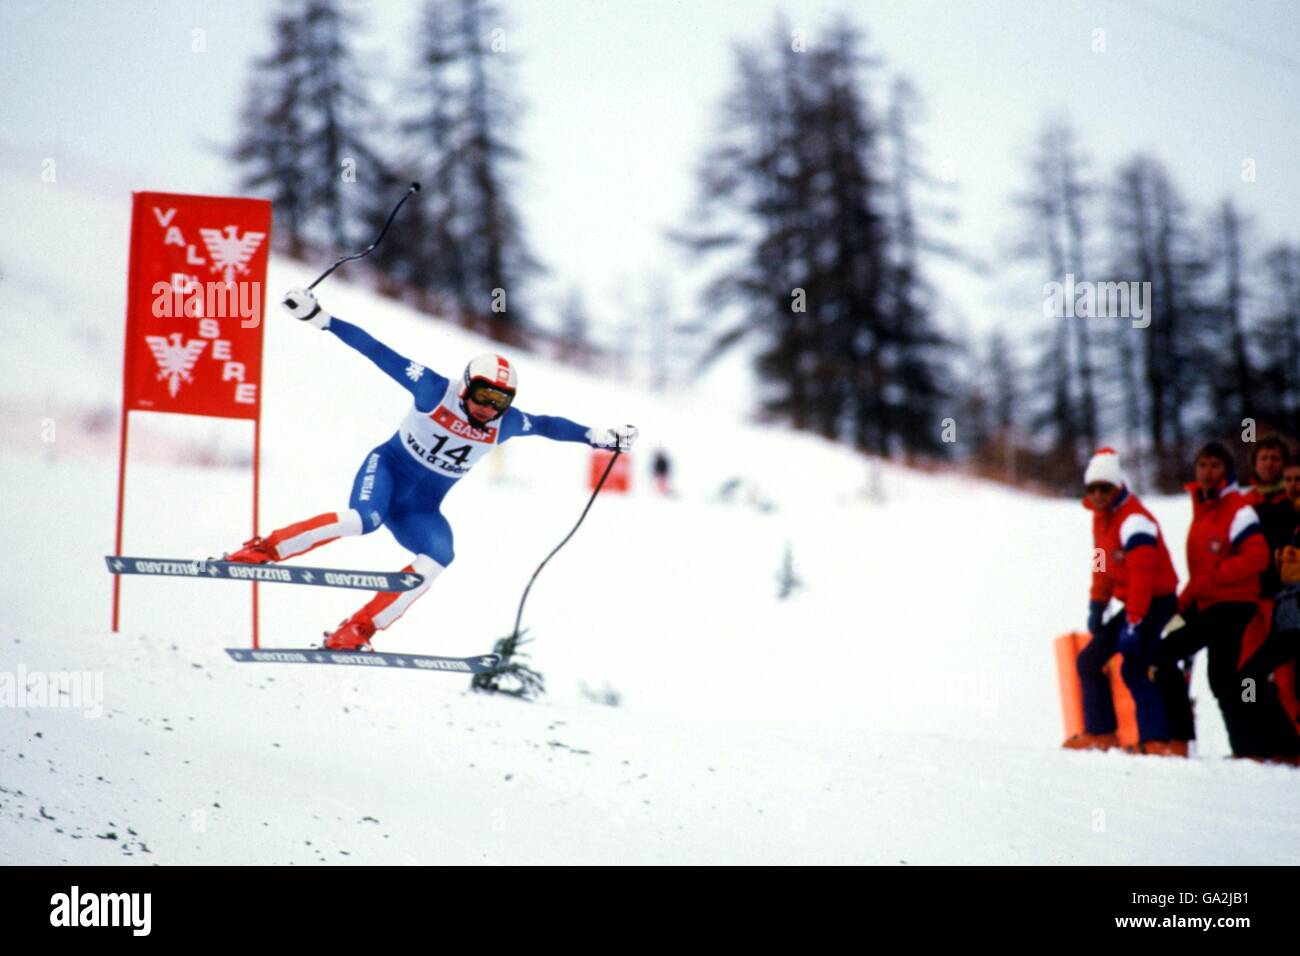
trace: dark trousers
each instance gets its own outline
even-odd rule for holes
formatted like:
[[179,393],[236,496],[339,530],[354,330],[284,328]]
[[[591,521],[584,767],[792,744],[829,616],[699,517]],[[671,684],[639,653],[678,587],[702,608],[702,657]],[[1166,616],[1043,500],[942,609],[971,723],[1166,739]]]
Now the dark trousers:
[[1264,680],[1281,665],[1295,661],[1300,651],[1300,630],[1277,631],[1275,629],[1242,668],[1242,675]]
[[[1300,756],[1300,731],[1277,699],[1276,686],[1269,680],[1270,676],[1279,666],[1296,660],[1300,649],[1300,630],[1293,629],[1279,630],[1275,627],[1264,642],[1240,669],[1239,680],[1252,679],[1257,689],[1257,703],[1266,704],[1266,731],[1272,731],[1274,736],[1270,754],[1277,756]],[[1263,699],[1266,692],[1269,700]]]
[[1102,667],[1117,652],[1122,653],[1121,675],[1135,701],[1139,734],[1141,741],[1170,739],[1170,730],[1163,697],[1149,676],[1150,667],[1155,663],[1161,632],[1176,610],[1176,599],[1172,594],[1155,597],[1147,615],[1135,633],[1127,634],[1124,627],[1125,613],[1118,614],[1103,626],[1079,654],[1076,663],[1082,690],[1085,730],[1092,735],[1114,733],[1117,727],[1110,682]]
[[1267,757],[1275,755],[1288,721],[1271,682],[1256,679],[1254,700],[1244,700],[1243,673],[1238,667],[1244,632],[1257,611],[1255,602],[1222,602],[1201,610],[1191,610],[1185,616],[1188,624],[1161,642],[1157,656],[1157,684],[1165,702],[1173,739],[1194,739],[1195,734],[1187,683],[1177,663],[1208,647],[1208,675],[1210,688],[1220,707],[1234,755]]

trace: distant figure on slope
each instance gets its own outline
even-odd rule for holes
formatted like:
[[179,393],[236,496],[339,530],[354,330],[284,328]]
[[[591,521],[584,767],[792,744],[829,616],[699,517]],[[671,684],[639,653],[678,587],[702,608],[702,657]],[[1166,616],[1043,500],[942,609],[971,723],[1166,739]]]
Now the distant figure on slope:
[[1238,670],[1244,632],[1256,614],[1261,575],[1269,565],[1269,550],[1257,513],[1238,489],[1231,453],[1221,444],[1211,441],[1196,454],[1194,465],[1196,480],[1186,486],[1191,496],[1193,516],[1187,539],[1188,580],[1179,597],[1179,612],[1187,622],[1162,642],[1158,656],[1157,680],[1166,703],[1172,733],[1176,739],[1193,739],[1195,734],[1187,684],[1178,662],[1208,646],[1208,682],[1222,713],[1235,756],[1270,756],[1276,730],[1273,720],[1283,718],[1275,695],[1260,687],[1258,700],[1244,701]]
[[673,493],[671,482],[671,460],[663,448],[658,446],[653,455],[652,468],[656,487],[658,492],[665,497],[671,497]]
[[[1157,522],[1125,484],[1117,452],[1103,447],[1091,458],[1084,476],[1086,496],[1084,505],[1093,512],[1094,559],[1088,621],[1092,639],[1076,659],[1082,689],[1085,731],[1064,742],[1068,749],[1108,749],[1117,744],[1117,722],[1108,678],[1101,668],[1118,651],[1122,656],[1121,674],[1136,703],[1141,753],[1187,755],[1186,744],[1172,743],[1164,702],[1149,675],[1164,627],[1176,611],[1177,577]],[[1103,623],[1104,613],[1112,597],[1124,603],[1123,611]]]
[[517,436],[538,435],[559,441],[582,442],[593,447],[631,449],[638,433],[634,425],[589,428],[558,416],[529,415],[512,406],[519,384],[516,370],[505,358],[494,354],[481,355],[470,361],[459,382],[450,380],[386,347],[361,329],[324,311],[308,289],[287,292],[281,304],[290,315],[319,329],[328,330],[369,359],[412,394],[414,402],[392,437],[369,453],[355,476],[348,509],[318,515],[248,541],[227,560],[260,564],[295,557],[343,536],[367,534],[384,525],[415,558],[403,570],[423,574],[424,582],[412,591],[378,594],[325,638],[324,647],[339,650],[368,649],[371,636],[395,622],[454,559],[452,529],[439,508],[449,490],[497,445]]

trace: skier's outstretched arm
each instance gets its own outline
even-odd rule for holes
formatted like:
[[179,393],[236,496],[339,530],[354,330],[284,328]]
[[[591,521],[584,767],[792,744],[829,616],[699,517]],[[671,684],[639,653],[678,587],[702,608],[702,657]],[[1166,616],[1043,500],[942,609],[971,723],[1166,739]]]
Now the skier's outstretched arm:
[[601,448],[618,448],[625,451],[631,448],[638,434],[636,426],[589,427],[560,416],[532,415],[512,407],[506,413],[502,421],[500,442],[514,437],[536,435],[559,441],[578,442]]
[[432,410],[446,388],[447,380],[407,358],[379,341],[359,327],[324,311],[309,290],[292,290],[284,296],[283,306],[291,315],[318,328],[331,331],[341,340],[364,355],[388,375],[413,394],[417,406],[422,410]]

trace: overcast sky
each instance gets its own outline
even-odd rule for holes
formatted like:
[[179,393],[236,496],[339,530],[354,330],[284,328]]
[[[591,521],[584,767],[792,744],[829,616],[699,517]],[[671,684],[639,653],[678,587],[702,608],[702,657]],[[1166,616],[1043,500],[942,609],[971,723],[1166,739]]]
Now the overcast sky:
[[[936,170],[946,161],[958,180],[961,221],[947,236],[979,254],[992,255],[1009,241],[1015,221],[1007,198],[1022,186],[1025,154],[1045,116],[1066,110],[1101,171],[1139,150],[1164,158],[1189,198],[1205,205],[1233,195],[1267,237],[1300,239],[1300,121],[1300,4],[1286,0],[1094,0],[1040,0],[815,2],[799,0],[504,0],[506,41],[519,60],[518,81],[529,108],[521,128],[526,161],[518,192],[533,246],[552,271],[552,282],[536,294],[552,300],[567,284],[581,285],[598,309],[624,294],[639,295],[646,276],[662,272],[686,289],[686,265],[662,239],[665,227],[683,224],[694,202],[695,169],[732,71],[732,41],[767,40],[778,8],[814,39],[834,12],[849,11],[892,71],[910,76],[923,96],[928,119],[917,131]],[[56,157],[62,179],[84,177],[140,189],[229,192],[235,177],[212,146],[231,141],[250,57],[267,49],[271,2],[5,0],[0,9],[0,149],[0,176],[39,176],[32,155]],[[367,74],[398,79],[407,62],[416,3],[356,3],[365,24],[356,42]],[[949,276],[944,282],[963,313],[979,326],[997,320],[998,304],[980,284]],[[1242,162],[1255,161],[1256,182],[1242,182]],[[204,52],[194,51],[194,30],[203,30]],[[1095,52],[1096,30],[1104,30],[1104,52]]]

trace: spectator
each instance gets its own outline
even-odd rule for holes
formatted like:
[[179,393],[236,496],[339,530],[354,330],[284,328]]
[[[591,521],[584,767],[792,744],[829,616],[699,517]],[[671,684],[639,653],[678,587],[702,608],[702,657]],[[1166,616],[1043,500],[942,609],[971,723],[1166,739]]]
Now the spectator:
[[[1273,435],[1261,440],[1252,447],[1251,460],[1255,483],[1244,495],[1259,517],[1262,529],[1269,546],[1270,556],[1278,549],[1290,543],[1294,520],[1294,513],[1283,486],[1283,470],[1290,464],[1292,456],[1289,447],[1280,437]],[[1261,598],[1272,599],[1280,584],[1275,560],[1271,560],[1261,579]]]
[[1296,700],[1296,662],[1300,654],[1300,462],[1286,464],[1283,469],[1283,499],[1276,525],[1286,529],[1285,539],[1273,551],[1271,567],[1278,583],[1272,599],[1271,627],[1266,640],[1243,664],[1240,677],[1253,680],[1257,688],[1268,695],[1276,690],[1285,718],[1276,722],[1278,737],[1273,753],[1274,758],[1293,763],[1300,762],[1300,735],[1297,731],[1296,719],[1300,714],[1300,705]]
[[1290,659],[1295,660],[1300,649],[1300,461],[1287,466],[1284,472],[1284,486],[1289,504],[1292,509],[1292,537],[1275,555],[1279,571],[1280,586],[1275,603],[1275,634],[1287,634],[1292,648]]
[[[1108,749],[1116,744],[1117,722],[1108,678],[1102,668],[1117,651],[1122,655],[1121,674],[1136,703],[1141,753],[1187,755],[1186,744],[1172,745],[1165,705],[1149,675],[1164,626],[1175,612],[1177,577],[1157,522],[1125,484],[1116,451],[1103,447],[1092,458],[1085,472],[1085,506],[1093,512],[1094,563],[1087,624],[1093,639],[1079,654],[1076,662],[1082,690],[1085,732],[1068,738],[1063,746],[1069,749]],[[1108,621],[1102,619],[1112,597],[1123,603],[1123,610]]]
[[1300,512],[1300,460],[1294,460],[1283,469],[1283,489],[1290,504],[1295,511]]
[[1186,486],[1191,496],[1193,518],[1187,540],[1188,581],[1178,599],[1178,607],[1187,624],[1162,640],[1157,657],[1156,679],[1166,704],[1172,739],[1190,741],[1195,735],[1187,683],[1179,663],[1207,646],[1209,685],[1219,704],[1235,756],[1268,756],[1272,747],[1262,726],[1262,709],[1243,702],[1237,671],[1244,633],[1256,612],[1261,574],[1269,563],[1268,549],[1257,514],[1237,488],[1232,458],[1225,447],[1213,441],[1199,450],[1194,461],[1196,480]]

